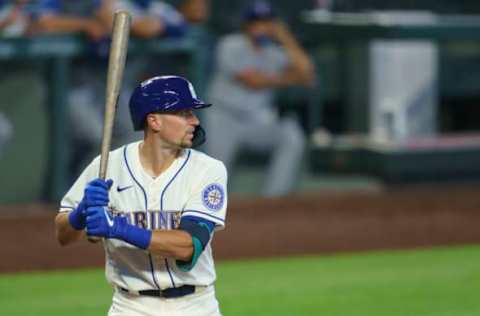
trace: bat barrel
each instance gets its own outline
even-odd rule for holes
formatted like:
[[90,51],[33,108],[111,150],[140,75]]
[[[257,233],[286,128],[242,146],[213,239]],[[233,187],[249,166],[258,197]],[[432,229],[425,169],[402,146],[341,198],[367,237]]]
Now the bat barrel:
[[120,11],[115,13],[114,17],[112,35],[112,40],[110,49],[108,70],[107,77],[106,93],[105,114],[100,164],[99,177],[105,180],[111,142],[114,119],[119,96],[120,92],[122,79],[127,55],[130,24],[130,16],[128,12],[124,11]]

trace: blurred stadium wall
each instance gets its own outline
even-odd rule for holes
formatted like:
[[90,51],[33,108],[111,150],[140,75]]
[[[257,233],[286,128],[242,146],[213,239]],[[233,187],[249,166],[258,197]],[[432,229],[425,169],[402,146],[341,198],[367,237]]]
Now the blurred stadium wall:
[[[325,187],[314,185],[327,179],[324,175],[370,175],[385,183],[457,180],[477,180],[480,172],[478,164],[479,142],[476,133],[480,128],[479,114],[480,88],[476,83],[480,78],[480,50],[479,23],[476,17],[458,16],[464,14],[480,14],[479,1],[352,1],[330,1],[330,12],[364,13],[369,10],[391,10],[430,11],[436,14],[455,15],[451,23],[452,28],[463,27],[463,33],[438,42],[438,88],[437,123],[439,135],[456,134],[445,138],[425,139],[412,143],[407,147],[395,147],[390,151],[372,146],[356,134],[350,138],[352,132],[358,132],[348,118],[365,115],[366,108],[351,109],[356,100],[346,100],[349,96],[349,87],[362,83],[362,78],[350,78],[351,84],[345,84],[351,70],[344,65],[345,47],[350,39],[347,35],[325,34],[314,34],[302,17],[303,12],[314,8],[318,1],[308,0],[295,1],[277,0],[276,4],[281,16],[288,22],[307,48],[316,63],[318,76],[318,86],[312,91],[293,89],[279,93],[279,103],[283,110],[296,110],[302,119],[305,131],[309,137],[318,130],[316,142],[312,140],[305,178],[312,188]],[[17,42],[12,38],[0,40],[1,61],[4,66],[15,60],[31,71],[19,86],[13,86],[14,79],[2,83],[0,90],[4,101],[0,107],[13,120],[15,137],[0,159],[0,171],[3,191],[0,195],[0,202],[21,203],[43,200],[56,201],[72,180],[65,154],[70,151],[68,144],[68,121],[61,131],[53,126],[62,116],[56,113],[59,91],[54,84],[62,81],[61,76],[73,76],[62,64],[66,59],[80,58],[85,51],[77,48],[84,44],[80,38],[72,37],[55,41],[57,46],[52,46],[52,42],[38,40],[33,47],[26,45],[24,40]],[[212,0],[212,14],[206,29],[213,44],[217,37],[235,29],[239,24],[238,13],[246,1],[229,1]],[[192,57],[190,50],[174,51],[175,44],[165,43],[164,49],[180,56],[178,64],[184,64],[182,57],[189,56],[197,63],[190,67],[180,67],[181,71],[208,77],[209,51],[202,57]],[[76,52],[70,56],[52,57],[61,50]],[[194,45],[196,39],[183,42],[199,51],[202,45]],[[261,167],[262,157],[248,157],[249,162],[258,160]],[[447,34],[452,30],[442,24],[442,30]],[[39,62],[36,54],[41,55],[40,68],[36,67]],[[5,100],[19,102],[18,107]],[[28,46],[32,49],[32,56],[28,52]],[[33,141],[27,134],[35,136]],[[330,30],[336,30],[332,23]]]

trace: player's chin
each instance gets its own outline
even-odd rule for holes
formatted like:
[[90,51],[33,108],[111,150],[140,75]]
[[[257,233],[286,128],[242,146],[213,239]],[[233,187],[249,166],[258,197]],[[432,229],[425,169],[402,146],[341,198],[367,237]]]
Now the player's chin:
[[187,137],[189,136],[185,137],[184,137],[181,142],[180,145],[181,148],[191,148],[193,145],[193,137]]
[[185,143],[180,144],[180,148],[185,149],[192,148],[193,144],[191,142],[189,143],[183,142]]

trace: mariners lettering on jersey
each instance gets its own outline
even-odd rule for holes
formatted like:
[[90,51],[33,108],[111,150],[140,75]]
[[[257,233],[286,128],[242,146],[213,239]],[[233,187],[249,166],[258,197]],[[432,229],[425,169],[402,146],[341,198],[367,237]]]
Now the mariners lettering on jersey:
[[152,230],[161,229],[175,229],[179,226],[181,218],[181,211],[170,211],[150,210],[146,213],[144,210],[127,212],[114,209],[110,210],[114,216],[123,216],[127,218],[127,222],[138,227],[144,228]]
[[220,184],[214,183],[209,185],[202,191],[202,200],[204,205],[209,209],[213,211],[217,211],[221,209],[224,203],[224,200],[225,196],[223,187]]

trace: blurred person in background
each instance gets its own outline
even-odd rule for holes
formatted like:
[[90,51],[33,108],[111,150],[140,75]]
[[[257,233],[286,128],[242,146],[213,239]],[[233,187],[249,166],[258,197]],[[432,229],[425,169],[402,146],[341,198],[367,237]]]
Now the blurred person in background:
[[84,34],[89,41],[87,57],[74,61],[68,96],[68,113],[71,126],[71,131],[74,142],[71,166],[73,174],[78,169],[83,167],[93,156],[98,154],[102,138],[105,85],[105,70],[107,66],[109,27],[104,24],[103,17],[107,15],[111,8],[109,0],[39,0],[33,8],[32,28],[36,34]]
[[[116,0],[111,2],[113,8],[112,12],[123,10],[127,11],[132,15],[131,34],[134,36],[147,39],[161,37],[179,37],[184,35],[186,30],[187,25],[181,13],[177,11],[174,7],[162,1],[148,0]],[[113,15],[111,15],[110,19],[113,19]]]
[[22,0],[10,1],[0,0],[0,32],[2,37],[23,36],[27,31],[28,27],[30,18],[28,10],[28,0]]
[[[27,29],[29,21],[29,16],[27,11],[25,10],[27,2],[26,0],[21,0],[12,2],[8,1],[0,0],[0,35],[3,37],[23,36]],[[0,158],[8,142],[12,138],[13,128],[12,124],[5,113],[1,112],[3,105],[0,109]],[[2,75],[6,75],[4,71]],[[0,77],[0,81],[4,78]]]
[[37,33],[83,33],[90,39],[97,42],[105,38],[108,34],[108,29],[104,26],[99,18],[102,10],[106,10],[107,1],[97,0],[80,0],[76,1],[64,0],[39,0],[35,6],[33,14],[34,18],[33,23],[33,27]]
[[209,89],[209,98],[218,105],[216,109],[205,114],[206,126],[209,136],[207,143],[207,153],[223,161],[229,170],[234,166],[236,157],[240,150],[247,148],[251,151],[270,153],[270,160],[262,194],[266,196],[280,196],[293,191],[297,182],[304,153],[305,141],[301,126],[295,117],[279,117],[274,102],[274,89],[295,85],[310,85],[313,79],[313,67],[312,62],[283,22],[279,21],[270,4],[265,1],[255,1],[244,10],[242,32],[225,36],[220,39],[216,54],[216,70]]
[[186,21],[190,24],[195,25],[200,25],[206,23],[209,18],[210,14],[210,0],[179,0],[176,6],[179,11],[183,16]]

